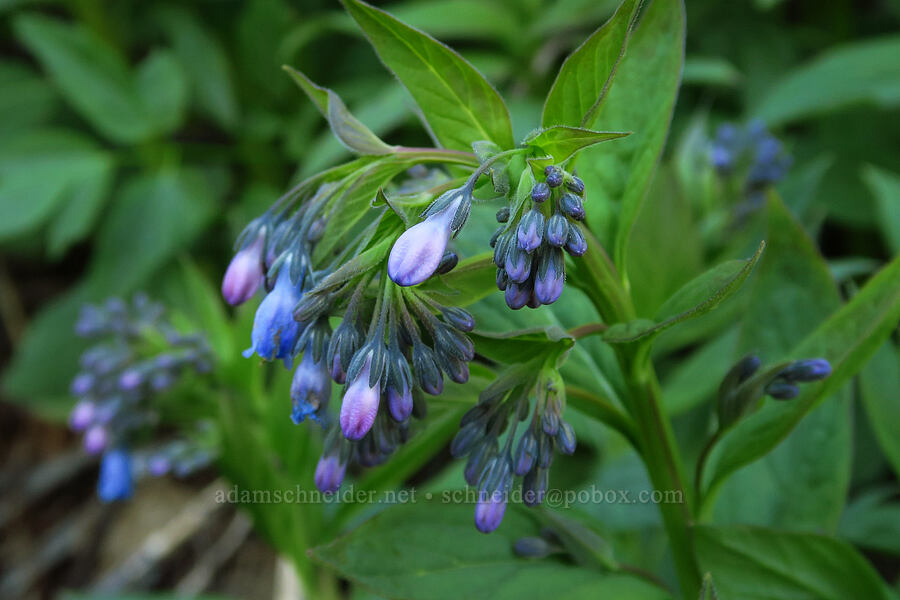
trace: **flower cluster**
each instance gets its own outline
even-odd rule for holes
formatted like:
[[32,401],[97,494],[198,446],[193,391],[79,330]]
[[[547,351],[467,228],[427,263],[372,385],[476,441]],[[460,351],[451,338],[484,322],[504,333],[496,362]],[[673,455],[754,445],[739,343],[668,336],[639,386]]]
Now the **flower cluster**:
[[494,261],[497,266],[497,287],[505,292],[505,301],[510,308],[518,310],[527,305],[532,308],[555,302],[562,294],[565,278],[564,251],[575,257],[581,257],[587,250],[587,243],[578,223],[584,220],[585,214],[583,201],[584,187],[582,180],[558,167],[550,165],[544,171],[545,180],[534,184],[524,202],[515,202],[497,212],[497,219],[501,224],[490,241],[494,251]]
[[[315,484],[324,491],[337,490],[351,461],[365,467],[381,463],[408,437],[411,417],[425,415],[423,394],[440,395],[444,386],[444,376],[459,384],[469,380],[468,362],[474,358],[474,345],[465,334],[475,328],[472,316],[462,309],[441,305],[416,286],[436,272],[445,273],[454,267],[458,259],[446,246],[464,224],[471,204],[471,187],[464,185],[439,194],[423,214],[424,220],[397,236],[387,257],[374,234],[379,226],[396,228],[403,222],[386,209],[367,211],[373,220],[361,222],[354,238],[338,239],[331,228],[338,226],[331,217],[348,210],[342,185],[323,184],[307,196],[301,188],[285,204],[300,204],[293,212],[281,204],[249,225],[238,242],[238,249],[224,277],[222,289],[225,299],[234,305],[246,301],[261,287],[267,292],[256,311],[248,356],[255,353],[265,360],[282,360],[289,367],[300,357],[292,378],[290,417],[297,425],[308,418],[326,428],[326,444],[315,475]],[[399,198],[426,196],[435,185],[446,187],[446,177],[418,168],[391,191]],[[333,383],[344,386],[336,419],[329,410]],[[334,330],[330,319],[342,318]]]
[[142,432],[158,424],[159,414],[153,400],[176,385],[186,371],[205,373],[211,370],[211,353],[205,338],[199,335],[182,335],[167,321],[163,306],[138,294],[130,305],[117,298],[111,299],[101,306],[85,305],[74,328],[79,336],[98,340],[80,356],[81,370],[71,382],[71,391],[78,399],[69,416],[70,428],[83,434],[83,446],[88,453],[103,455],[97,493],[103,501],[125,499],[132,495],[134,479],[144,473],[161,475],[171,470],[186,473],[209,462],[212,457],[209,449],[178,440],[133,453],[132,448]]
[[[549,470],[556,450],[568,455],[574,452],[576,443],[574,429],[561,417],[565,407],[565,387],[557,369],[542,369],[536,381],[501,377],[481,394],[478,404],[464,415],[450,449],[454,457],[468,456],[464,472],[467,483],[477,487],[479,497],[475,512],[475,525],[481,531],[488,534],[499,526],[503,518],[515,476],[522,477],[522,499],[529,507],[542,503],[548,486]],[[530,417],[521,434],[517,435],[517,428]]]
[[710,162],[717,172],[724,177],[738,176],[742,178],[743,192],[749,198],[757,197],[764,190],[782,179],[792,164],[792,158],[785,151],[780,141],[766,130],[764,123],[759,120],[752,120],[744,129],[729,123],[723,124],[718,128],[714,140],[710,143],[709,158]]

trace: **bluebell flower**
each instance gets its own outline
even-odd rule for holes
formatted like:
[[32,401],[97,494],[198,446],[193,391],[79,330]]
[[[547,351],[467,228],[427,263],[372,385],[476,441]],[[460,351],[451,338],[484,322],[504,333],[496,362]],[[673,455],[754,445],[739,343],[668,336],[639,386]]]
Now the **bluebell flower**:
[[458,223],[460,211],[466,209],[463,203],[468,202],[466,190],[462,189],[452,190],[437,200],[435,204],[435,211],[430,213],[425,220],[408,229],[397,239],[392,248],[388,260],[388,275],[399,286],[411,286],[420,284],[429,278],[437,269],[441,262],[451,235],[462,225]]
[[330,374],[323,355],[318,363],[314,359],[314,353],[310,345],[304,353],[303,357],[294,374],[290,390],[293,406],[291,417],[295,424],[299,424],[308,416],[317,421],[319,412],[327,403],[331,394],[331,383]]
[[322,493],[332,493],[337,491],[340,487],[344,477],[346,466],[340,459],[339,454],[330,454],[321,456],[315,471],[314,480],[316,486]]
[[96,414],[96,405],[93,401],[87,400],[80,400],[73,408],[69,417],[69,424],[72,430],[76,432],[81,432],[86,430],[94,421]]
[[131,457],[127,450],[120,448],[114,448],[105,453],[102,460],[97,488],[97,492],[101,501],[106,502],[129,499],[133,494],[133,479]]
[[263,266],[263,252],[265,244],[265,234],[261,231],[250,244],[236,253],[224,275],[221,288],[223,296],[230,305],[239,305],[252,298],[264,279]]
[[516,233],[518,247],[526,252],[531,253],[541,245],[544,227],[544,215],[538,210],[532,209],[527,212],[519,223]]
[[491,492],[481,491],[475,510],[475,523],[478,530],[483,533],[490,533],[497,529],[501,523],[506,510],[507,502],[506,494],[500,491]]
[[367,357],[363,366],[356,378],[350,383],[343,397],[340,413],[340,425],[345,438],[352,440],[359,440],[372,428],[377,412],[380,400],[380,378],[371,386],[369,381],[372,358]]
[[552,304],[561,296],[563,289],[565,276],[563,256],[562,251],[557,248],[548,248],[537,258],[538,264],[536,271],[534,285],[534,297],[543,304]]
[[273,289],[262,301],[256,312],[251,336],[252,346],[242,353],[248,359],[254,352],[266,360],[283,359],[286,365],[290,366],[294,347],[300,332],[300,323],[294,319],[294,308],[302,298],[302,279],[297,285],[292,282],[290,276],[290,261],[281,266]]
[[106,428],[99,424],[93,424],[86,432],[83,439],[83,445],[86,451],[90,454],[98,454],[102,452],[106,449],[109,439],[109,435]]

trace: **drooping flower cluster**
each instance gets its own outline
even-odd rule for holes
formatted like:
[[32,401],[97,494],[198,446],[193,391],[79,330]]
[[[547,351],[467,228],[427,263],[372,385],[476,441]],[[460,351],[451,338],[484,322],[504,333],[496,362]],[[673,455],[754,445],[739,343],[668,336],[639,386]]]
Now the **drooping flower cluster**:
[[71,382],[71,392],[79,399],[69,416],[70,428],[83,434],[84,449],[90,454],[103,454],[97,493],[104,502],[132,496],[134,479],[145,473],[161,475],[171,470],[186,473],[209,462],[212,457],[209,449],[179,439],[141,450],[132,448],[140,434],[158,423],[159,415],[153,400],[173,388],[186,372],[207,373],[211,368],[211,353],[205,338],[197,334],[182,335],[166,320],[164,307],[138,294],[130,305],[117,298],[111,299],[101,306],[85,305],[75,327],[78,336],[98,340],[81,355],[81,370]]
[[[522,477],[522,500],[526,505],[535,506],[542,503],[548,486],[549,470],[556,450],[568,455],[574,453],[576,442],[574,430],[562,417],[565,406],[565,387],[557,369],[542,369],[537,379],[509,379],[502,376],[481,394],[478,404],[463,416],[459,430],[451,445],[451,453],[456,457],[468,456],[464,472],[467,483],[478,488],[478,502],[475,511],[475,526],[485,534],[494,530],[501,524],[516,476]],[[528,420],[521,433],[517,436],[520,424]]]
[[715,137],[710,144],[709,155],[710,163],[722,177],[740,177],[742,182],[743,192],[748,199],[758,198],[762,192],[782,179],[792,164],[792,158],[784,149],[782,143],[773,135],[767,131],[763,122],[759,120],[754,120],[742,128],[730,123],[723,124],[717,129]]
[[[375,234],[380,226],[396,233],[402,221],[386,209],[366,211],[352,235],[341,240],[331,228],[341,226],[341,220],[329,218],[349,210],[346,188],[358,183],[353,174],[340,184],[324,184],[306,198],[304,190],[296,191],[287,203],[301,201],[293,214],[281,204],[249,225],[240,239],[237,252],[223,279],[223,296],[234,305],[249,299],[264,281],[267,292],[256,312],[248,356],[255,353],[265,360],[283,360],[289,367],[300,356],[291,384],[291,418],[297,425],[308,417],[326,428],[326,442],[314,481],[322,491],[336,491],[350,462],[370,467],[383,461],[408,437],[411,417],[425,415],[424,394],[437,395],[443,391],[444,375],[458,384],[469,380],[468,362],[474,358],[474,346],[465,333],[474,329],[474,320],[465,310],[441,305],[416,286],[436,272],[445,273],[454,267],[458,258],[446,245],[465,222],[471,202],[471,188],[465,185],[439,194],[424,213],[425,219],[398,236],[388,257]],[[436,186],[446,188],[447,177],[418,168],[391,191],[397,199],[420,197]],[[328,411],[333,382],[344,386],[337,419]],[[330,319],[342,318],[333,331]]]
[[532,308],[554,303],[562,294],[565,278],[564,251],[575,257],[581,257],[587,250],[587,243],[579,224],[585,217],[583,200],[584,186],[582,180],[558,167],[550,165],[544,171],[545,180],[534,184],[524,201],[516,201],[498,211],[497,219],[501,224],[490,242],[494,250],[494,261],[497,266],[497,287],[505,292],[505,301],[510,308],[518,310],[527,305]]

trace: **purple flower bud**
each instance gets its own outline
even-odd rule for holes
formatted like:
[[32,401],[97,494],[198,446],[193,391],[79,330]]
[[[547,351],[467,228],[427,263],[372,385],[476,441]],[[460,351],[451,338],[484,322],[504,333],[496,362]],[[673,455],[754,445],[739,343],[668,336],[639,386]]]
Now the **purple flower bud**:
[[298,286],[290,281],[290,262],[285,262],[280,268],[274,288],[262,301],[256,312],[251,337],[252,347],[244,351],[243,355],[248,358],[255,352],[264,360],[284,359],[287,363],[291,358],[296,340],[300,332],[300,323],[294,319],[293,312],[303,295],[301,290],[302,280]]
[[412,286],[422,283],[432,275],[439,266],[451,234],[451,226],[463,200],[461,195],[441,210],[429,216],[423,221],[406,230],[396,241],[391,250],[388,261],[388,274],[395,283],[402,286]]
[[517,445],[514,457],[513,471],[516,476],[525,476],[532,468],[535,462],[537,451],[537,441],[529,430],[520,439]]
[[578,257],[583,256],[587,250],[587,242],[579,227],[573,223],[569,223],[568,237],[566,242],[565,249],[571,256]]
[[548,469],[539,467],[530,471],[524,478],[522,491],[523,503],[528,506],[536,506],[542,503],[548,486]]
[[458,255],[452,251],[446,251],[443,255],[439,264],[435,272],[440,275],[446,274],[453,270],[457,266],[459,259]]
[[558,212],[553,214],[547,222],[545,237],[549,245],[556,247],[561,247],[565,245],[569,236],[569,224],[565,216]]
[[530,536],[517,539],[513,547],[514,552],[520,556],[530,558],[543,558],[551,554],[554,550],[547,541],[540,537],[534,536]]
[[478,530],[483,533],[489,533],[497,529],[501,523],[504,515],[507,503],[507,499],[504,493],[498,491],[493,493],[482,492],[475,509],[475,523]]
[[519,248],[529,253],[535,250],[540,246],[543,234],[544,224],[544,215],[539,211],[532,209],[524,215],[517,228],[517,243]]
[[434,396],[441,395],[443,388],[443,380],[440,369],[438,367],[432,350],[423,344],[416,344],[413,349],[413,370],[415,374],[417,382],[422,390],[427,393]]
[[795,362],[783,370],[779,375],[785,379],[792,382],[811,382],[827,378],[832,372],[830,363],[825,359],[808,359]]
[[498,210],[495,216],[498,223],[505,223],[509,220],[510,214],[510,210],[508,206],[505,206]]
[[446,307],[441,310],[444,318],[448,323],[459,331],[468,332],[472,331],[475,327],[475,321],[471,313],[463,309],[456,307]]
[[565,182],[566,188],[571,191],[579,195],[583,194],[585,187],[583,180],[576,176],[574,176]]
[[331,394],[331,381],[324,357],[318,362],[314,362],[314,354],[310,345],[305,351],[303,357],[294,374],[290,390],[293,406],[291,417],[295,424],[300,424],[308,415],[315,420],[319,410],[327,404]]
[[152,375],[150,379],[150,386],[155,391],[163,391],[171,387],[175,381],[174,377],[170,373],[164,372],[157,372]]
[[799,393],[799,388],[796,386],[788,382],[781,379],[775,379],[766,386],[765,393],[775,399],[782,400],[789,400],[795,398]]
[[532,290],[527,283],[522,285],[511,282],[507,284],[505,292],[505,300],[510,309],[517,310],[523,308],[528,302]]
[[583,202],[580,197],[567,191],[562,197],[559,202],[559,207],[562,212],[569,217],[577,221],[582,221],[585,217],[585,212]]
[[102,425],[92,425],[86,432],[83,439],[83,445],[86,451],[90,454],[98,454],[104,450],[108,443],[108,432]]
[[93,423],[96,413],[96,406],[93,402],[86,400],[80,400],[73,408],[69,417],[69,424],[71,429],[76,432],[81,432],[87,429]]
[[344,384],[346,380],[346,373],[343,369],[341,363],[341,359],[340,354],[336,352],[333,358],[331,372],[331,376],[334,381],[339,384]]
[[524,250],[515,245],[510,245],[505,263],[506,276],[512,281],[517,283],[521,283],[527,280],[531,272],[532,262],[531,256]]
[[394,420],[398,422],[405,422],[410,416],[413,409],[413,399],[411,391],[408,386],[404,385],[403,389],[398,391],[395,387],[391,386],[387,388],[387,395],[389,411]]
[[505,291],[507,287],[509,281],[504,268],[498,268],[496,275],[496,285],[500,291]]
[[120,449],[112,449],[104,455],[101,464],[97,490],[98,496],[102,502],[109,502],[128,499],[133,495],[133,480],[131,460],[130,454],[126,450]]
[[340,488],[345,472],[345,465],[339,460],[339,456],[335,454],[321,457],[317,465],[314,477],[316,487],[323,493],[334,493]]
[[71,393],[76,396],[82,396],[88,393],[93,386],[95,378],[89,373],[79,373],[72,381],[70,388]]
[[556,437],[557,445],[562,453],[569,455],[574,453],[576,446],[576,439],[574,430],[568,422],[561,421]]
[[349,385],[344,395],[340,412],[340,423],[343,434],[347,439],[356,440],[363,438],[373,425],[378,409],[380,398],[380,379],[370,388],[369,381],[371,362],[371,357],[369,357],[355,379]]
[[244,303],[253,296],[263,280],[263,252],[265,235],[261,232],[252,243],[236,253],[228,267],[222,282],[222,295],[230,305],[238,305]]
[[537,203],[541,203],[550,198],[551,192],[549,185],[545,182],[539,182],[531,189],[531,200]]
[[542,253],[539,259],[537,271],[535,278],[534,289],[535,297],[543,304],[550,304],[556,301],[562,294],[565,276],[562,252],[556,248],[552,248]]
[[559,187],[563,182],[564,177],[562,171],[558,168],[554,166],[548,166],[544,171],[546,179],[547,184],[552,188]]
[[124,391],[132,391],[139,387],[143,382],[143,374],[138,369],[132,368],[130,369],[126,369],[120,376],[118,380],[118,388]]

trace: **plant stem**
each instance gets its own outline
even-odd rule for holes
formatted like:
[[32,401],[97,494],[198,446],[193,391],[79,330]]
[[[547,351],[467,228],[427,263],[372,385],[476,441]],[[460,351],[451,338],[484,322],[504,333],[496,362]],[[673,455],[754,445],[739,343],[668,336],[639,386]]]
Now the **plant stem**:
[[684,598],[689,599],[697,597],[701,584],[700,574],[695,558],[692,535],[689,529],[692,517],[689,499],[685,490],[682,464],[669,420],[661,409],[659,384],[649,359],[640,359],[636,362],[622,353],[623,366],[632,367],[626,372],[632,402],[631,409],[648,474],[655,489],[664,492],[664,499],[672,495],[682,501],[673,503],[663,502],[659,504],[664,526],[669,540],[676,569]]

